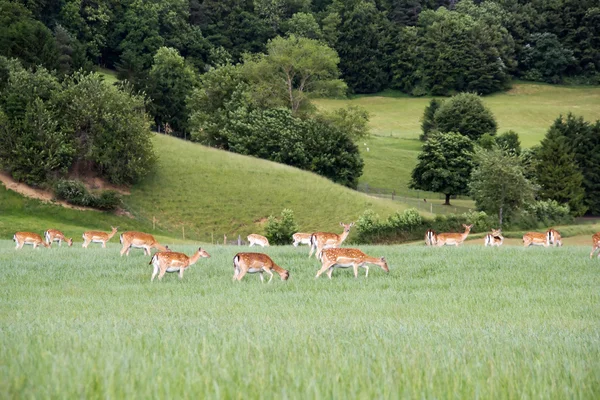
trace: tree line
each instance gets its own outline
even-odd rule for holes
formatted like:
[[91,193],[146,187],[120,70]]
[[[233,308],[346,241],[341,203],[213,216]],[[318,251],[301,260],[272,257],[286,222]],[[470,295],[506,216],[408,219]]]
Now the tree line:
[[469,93],[462,93],[445,100],[433,99],[423,113],[421,138],[425,141],[416,166],[412,173],[411,187],[446,194],[446,204],[450,204],[451,195],[468,194],[475,200],[477,208],[491,215],[498,215],[499,225],[524,218],[538,207],[566,206],[573,217],[587,213],[596,215],[600,213],[600,119],[592,123],[571,114],[558,117],[550,127],[545,137],[540,144],[529,149],[521,149],[518,133],[510,131],[497,135],[497,126],[494,116],[477,95]]

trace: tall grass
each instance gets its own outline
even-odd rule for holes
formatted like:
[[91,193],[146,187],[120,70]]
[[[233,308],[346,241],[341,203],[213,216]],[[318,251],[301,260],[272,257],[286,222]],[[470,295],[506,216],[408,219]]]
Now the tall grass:
[[[313,279],[319,264],[307,258],[307,248],[280,247],[263,249],[291,273],[290,281],[261,284],[257,275],[247,275],[242,282],[231,283],[233,254],[248,248],[209,246],[210,259],[202,259],[185,273],[182,281],[170,273],[160,282],[150,283],[151,268],[140,250],[120,259],[116,244],[105,249],[81,247],[15,251],[6,240],[0,244],[0,361],[0,392],[7,398],[360,398],[598,398],[600,394],[600,280],[598,260],[588,260],[588,247],[539,249],[466,247],[430,249],[423,246],[363,247],[368,254],[386,256],[392,271],[387,275],[375,266],[365,280],[363,271],[355,280],[350,270],[336,270],[332,279]],[[190,254],[193,246],[177,247]]]

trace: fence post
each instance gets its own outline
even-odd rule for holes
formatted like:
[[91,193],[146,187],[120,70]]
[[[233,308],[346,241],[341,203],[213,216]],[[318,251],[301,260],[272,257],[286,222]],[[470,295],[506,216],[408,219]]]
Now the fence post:
[[182,232],[183,240],[185,240],[185,228],[183,224],[182,226]]
[[156,219],[154,215],[153,218],[153,230],[155,230]]
[[238,234],[238,246],[241,246],[241,235]]
[[430,211],[433,215],[433,203],[430,203],[430,210],[432,211]]
[[226,234],[224,234],[224,238],[223,245],[226,245],[227,243],[227,238]]

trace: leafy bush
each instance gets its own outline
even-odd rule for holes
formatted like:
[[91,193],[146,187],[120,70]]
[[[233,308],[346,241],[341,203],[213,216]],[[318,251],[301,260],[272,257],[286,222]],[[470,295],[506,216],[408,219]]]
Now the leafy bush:
[[441,104],[435,113],[434,118],[434,122],[438,130],[443,133],[450,132],[457,132],[468,137],[472,140],[476,140],[484,134],[487,133],[495,135],[497,131],[497,123],[493,114],[489,108],[485,106],[481,98],[477,94],[471,93],[460,93],[445,101]]
[[120,195],[116,192],[112,190],[108,190],[104,191],[99,194],[90,193],[81,181],[61,179],[56,182],[55,187],[55,194],[58,199],[66,201],[71,204],[79,206],[95,208],[106,211],[113,211],[123,204]]
[[292,241],[292,235],[299,230],[294,218],[293,211],[290,209],[284,209],[281,213],[281,218],[276,218],[270,215],[266,226],[266,231],[265,235],[269,241],[270,244],[283,245],[290,244]]
[[526,211],[535,217],[536,220],[547,226],[551,225],[566,224],[572,223],[573,219],[568,205],[562,205],[554,200],[550,200],[546,201],[537,201],[529,206]]

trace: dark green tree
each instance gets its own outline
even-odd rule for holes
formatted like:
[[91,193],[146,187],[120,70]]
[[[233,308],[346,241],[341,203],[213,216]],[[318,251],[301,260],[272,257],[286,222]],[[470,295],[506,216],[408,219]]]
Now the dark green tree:
[[544,200],[554,200],[562,204],[568,204],[572,214],[576,216],[584,214],[587,209],[584,203],[584,199],[585,193],[583,185],[583,176],[576,163],[575,158],[567,139],[557,128],[551,127],[543,140],[539,149],[536,153],[536,181],[540,186],[539,197]]
[[518,133],[510,130],[501,134],[496,137],[496,143],[500,149],[504,150],[517,156],[521,155],[521,145]]
[[418,162],[412,173],[412,179],[409,186],[414,189],[424,190],[442,193],[446,195],[445,205],[450,205],[450,197],[453,195],[468,194],[468,184],[473,166],[473,143],[469,138],[459,133],[449,132],[451,133],[433,133],[424,144],[422,151],[418,157]]
[[186,100],[196,84],[195,72],[185,62],[176,49],[161,47],[154,56],[154,63],[149,73],[149,83],[148,94],[151,99],[149,106],[149,112],[153,116],[157,126],[169,125],[176,136],[183,137],[187,136],[189,114],[186,105]]
[[521,56],[521,64],[524,71],[524,78],[529,80],[549,82],[550,83],[559,83],[568,67],[575,62],[572,51],[563,47],[556,35],[549,33],[535,33],[531,35],[530,40],[525,46]]
[[430,101],[429,105],[425,109],[424,114],[421,121],[421,125],[422,133],[420,136],[420,140],[425,141],[430,133],[437,130],[437,126],[434,117],[436,112],[440,107],[443,101],[434,98]]
[[518,211],[534,201],[535,187],[524,175],[524,169],[517,154],[506,152],[499,148],[490,150],[478,150],[475,160],[477,164],[472,173],[469,185],[470,194],[475,201],[478,209],[483,211],[490,215],[497,214],[501,228],[504,221],[509,219]]
[[497,129],[497,124],[495,118],[490,110],[483,103],[480,97],[475,94],[469,93],[460,93],[445,101],[441,105],[434,115],[434,122],[437,128],[441,132],[458,132],[468,137],[473,140],[476,140],[484,134],[488,133],[495,136]]

